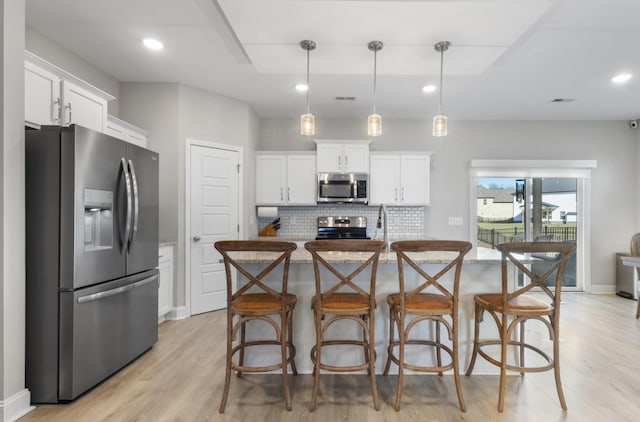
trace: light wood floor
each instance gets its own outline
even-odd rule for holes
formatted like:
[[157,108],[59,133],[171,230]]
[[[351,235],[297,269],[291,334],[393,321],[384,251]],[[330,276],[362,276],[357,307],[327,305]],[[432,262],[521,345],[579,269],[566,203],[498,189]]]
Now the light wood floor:
[[[561,363],[564,388],[569,411],[564,413],[559,406],[551,372],[508,377],[504,414],[497,413],[498,376],[485,375],[462,376],[462,385],[467,407],[466,414],[459,411],[452,376],[406,376],[401,412],[393,410],[396,376],[379,376],[377,382],[382,403],[380,412],[373,410],[367,376],[323,375],[316,412],[308,412],[312,380],[310,374],[291,377],[293,411],[287,412],[282,398],[280,377],[276,375],[246,375],[241,378],[233,377],[226,411],[222,416],[218,412],[224,377],[225,345],[225,311],[219,311],[161,324],[159,342],[145,355],[71,404],[40,406],[25,416],[20,421],[221,421],[441,421],[577,421],[640,421],[640,322],[634,318],[636,302],[614,296],[598,296],[568,293],[563,295],[564,301],[561,316]],[[308,359],[307,355],[296,359]]]

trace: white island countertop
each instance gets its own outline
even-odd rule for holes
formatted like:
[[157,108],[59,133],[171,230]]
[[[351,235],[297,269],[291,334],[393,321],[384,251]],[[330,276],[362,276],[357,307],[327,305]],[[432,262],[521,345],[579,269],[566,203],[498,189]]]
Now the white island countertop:
[[[474,247],[464,256],[464,264],[496,264],[501,262],[501,254],[499,251],[483,247]],[[416,262],[422,264],[440,264],[448,262],[458,254],[454,252],[427,252],[425,253],[413,253],[407,254]],[[340,263],[360,263],[367,259],[370,255],[369,253],[347,252],[328,252],[320,254],[329,262]],[[262,263],[271,262],[275,253],[263,252],[243,252],[231,254],[241,263]],[[292,252],[291,259],[291,264],[304,263],[312,263],[312,259],[311,255],[304,247],[304,242],[297,242],[298,248]],[[392,263],[397,263],[396,254],[393,252],[390,253],[382,252],[379,259],[379,264]]]

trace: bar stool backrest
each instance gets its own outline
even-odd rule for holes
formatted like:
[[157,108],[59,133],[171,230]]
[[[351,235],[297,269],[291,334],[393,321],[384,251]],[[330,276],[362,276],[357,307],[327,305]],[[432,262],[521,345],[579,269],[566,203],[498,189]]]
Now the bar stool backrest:
[[[569,242],[521,242],[519,243],[504,243],[497,246],[497,248],[502,254],[502,283],[503,299],[505,302],[513,299],[536,288],[540,288],[551,300],[557,310],[560,302],[561,291],[564,268],[568,258],[576,251],[576,244]],[[554,257],[554,263],[542,274],[536,275],[521,261],[532,253],[534,258],[536,254],[546,254]],[[508,277],[507,264],[510,262],[529,279],[529,283],[525,282],[523,286],[510,292],[508,290]],[[554,274],[555,272],[555,277],[548,277]],[[545,284],[546,279],[549,285]]]
[[[445,296],[450,300],[454,300],[454,294],[457,294],[459,284],[463,258],[472,247],[471,243],[465,241],[443,240],[410,240],[395,242],[391,244],[392,251],[396,252],[398,265],[400,296],[401,304],[403,307],[405,299],[409,299],[413,296],[424,292],[429,288],[437,290],[441,294]],[[442,263],[447,264],[434,275],[429,274],[412,259],[410,253],[424,253],[427,252],[452,252],[451,256],[442,256]],[[420,276],[423,281],[416,287],[408,291],[405,290],[405,265],[412,268]],[[449,289],[441,284],[440,279],[455,268],[454,273],[453,288]]]
[[[288,277],[289,265],[292,251],[298,248],[294,242],[271,241],[231,240],[216,242],[214,246],[222,255],[225,267],[227,291],[227,300],[229,304],[243,294],[256,292],[268,294],[285,303],[288,284]],[[256,259],[255,253],[270,253],[275,253],[271,256],[264,255],[266,267],[255,275],[247,271],[240,262],[243,257],[247,258]],[[266,276],[282,265],[282,283],[278,290],[271,287],[263,281]],[[234,293],[232,267],[247,279],[247,283],[238,283],[242,286]]]
[[[311,253],[314,266],[316,293],[324,300],[330,298],[333,294],[344,293],[346,289],[351,293],[355,293],[375,303],[375,286],[379,256],[385,245],[384,241],[374,240],[319,240],[305,243],[305,248]],[[362,262],[359,266],[349,274],[344,274],[338,270],[331,264],[329,255],[323,256],[323,252],[337,252],[364,253],[366,258],[363,262],[354,255],[354,262]],[[352,281],[367,268],[370,268],[369,291],[365,290]],[[330,284],[329,288],[323,290],[322,285],[321,268],[325,267],[339,282]],[[344,255],[340,260],[344,262]]]

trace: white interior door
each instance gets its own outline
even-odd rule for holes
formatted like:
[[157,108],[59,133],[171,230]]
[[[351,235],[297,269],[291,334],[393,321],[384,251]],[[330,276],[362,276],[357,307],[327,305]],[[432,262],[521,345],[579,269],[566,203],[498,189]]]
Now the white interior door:
[[191,315],[201,313],[226,307],[226,282],[224,265],[218,261],[222,258],[212,245],[219,240],[233,240],[239,238],[239,153],[235,151],[192,145],[190,160],[190,207],[191,211],[190,222],[191,237],[190,246],[190,277]]

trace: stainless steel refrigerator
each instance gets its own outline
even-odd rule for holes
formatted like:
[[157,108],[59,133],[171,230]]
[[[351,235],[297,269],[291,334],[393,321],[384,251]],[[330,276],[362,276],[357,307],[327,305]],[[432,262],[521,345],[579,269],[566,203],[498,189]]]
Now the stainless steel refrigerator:
[[104,134],[75,125],[67,127],[44,126],[39,130],[26,130],[26,382],[33,403],[54,403],[72,400],[114,373],[148,350],[157,341],[158,303],[158,154]]

